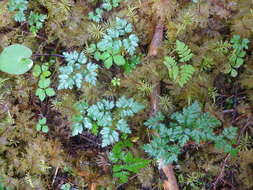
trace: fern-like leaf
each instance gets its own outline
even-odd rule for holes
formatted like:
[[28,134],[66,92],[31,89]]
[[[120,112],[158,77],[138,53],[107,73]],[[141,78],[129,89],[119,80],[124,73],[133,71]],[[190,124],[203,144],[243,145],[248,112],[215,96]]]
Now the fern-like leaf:
[[189,81],[193,74],[195,70],[193,66],[191,65],[182,65],[180,68],[180,78],[178,80],[179,85],[182,87]]
[[169,77],[174,80],[176,80],[178,78],[179,72],[179,67],[177,65],[177,61],[176,63],[175,59],[170,56],[166,56],[164,59],[164,63],[168,69],[169,73]]
[[182,62],[186,62],[190,60],[192,58],[193,54],[191,51],[191,49],[184,43],[178,40],[176,42],[176,50],[179,55],[180,59],[179,61]]

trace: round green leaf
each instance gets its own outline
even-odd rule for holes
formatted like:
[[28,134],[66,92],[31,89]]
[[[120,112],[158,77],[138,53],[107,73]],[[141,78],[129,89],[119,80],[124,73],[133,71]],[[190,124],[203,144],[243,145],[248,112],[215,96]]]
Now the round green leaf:
[[47,119],[44,117],[43,118],[39,120],[39,124],[42,125],[46,124]]
[[230,74],[231,74],[232,77],[236,77],[238,73],[235,69],[232,69]]
[[50,97],[55,95],[55,92],[53,88],[47,88],[45,91],[47,96],[49,96]]
[[32,54],[32,51],[27,47],[19,44],[16,44],[6,47],[0,55],[0,70],[7,73],[12,74],[17,74],[17,75],[26,73],[28,71],[32,68],[33,64],[33,62],[30,58]]
[[42,125],[38,124],[36,126],[36,130],[39,131],[40,131],[42,127],[40,126]]
[[119,55],[115,55],[117,56],[113,56],[113,61],[114,59],[115,64],[120,66],[125,64],[126,62],[123,56]]
[[48,126],[44,125],[43,127],[42,125],[42,132],[47,133],[48,133],[49,129]]

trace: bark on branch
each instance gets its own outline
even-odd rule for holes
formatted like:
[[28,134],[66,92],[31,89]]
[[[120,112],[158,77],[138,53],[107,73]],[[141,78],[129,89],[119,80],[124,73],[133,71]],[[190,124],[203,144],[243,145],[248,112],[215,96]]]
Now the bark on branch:
[[156,24],[153,36],[151,43],[149,47],[148,56],[155,56],[158,54],[158,50],[162,43],[163,37],[164,27],[165,17],[166,11],[168,11],[169,0],[160,0],[158,7],[156,11],[156,16],[155,14],[156,19],[154,20],[157,20],[157,24]]

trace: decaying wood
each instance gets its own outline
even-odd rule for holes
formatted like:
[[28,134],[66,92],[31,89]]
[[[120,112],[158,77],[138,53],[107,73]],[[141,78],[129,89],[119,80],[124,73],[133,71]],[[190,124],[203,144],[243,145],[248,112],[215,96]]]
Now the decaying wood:
[[[176,178],[173,170],[173,166],[170,164],[161,168],[166,177],[166,178],[163,182],[163,186],[165,190],[179,190],[179,187],[178,187]],[[152,91],[150,99],[151,103],[151,107],[150,116],[154,116],[159,110],[159,102],[160,88],[160,84],[158,81],[155,85],[154,83],[153,91]],[[156,135],[158,135],[157,133]]]
[[167,180],[164,180],[163,186],[165,190],[179,190],[179,189],[175,175],[173,170],[173,166],[170,164],[162,168],[162,170],[166,176],[167,178]]
[[158,50],[162,43],[163,37],[164,27],[165,17],[166,11],[168,11],[169,0],[160,0],[158,7],[156,11],[156,16],[155,14],[156,19],[154,20],[157,20],[157,24],[156,24],[153,36],[151,43],[149,47],[148,56],[155,56],[158,54]]
[[148,56],[156,56],[158,53],[158,49],[161,45],[163,36],[164,24],[162,20],[160,19],[157,24],[155,30],[152,40],[152,41],[149,47]]

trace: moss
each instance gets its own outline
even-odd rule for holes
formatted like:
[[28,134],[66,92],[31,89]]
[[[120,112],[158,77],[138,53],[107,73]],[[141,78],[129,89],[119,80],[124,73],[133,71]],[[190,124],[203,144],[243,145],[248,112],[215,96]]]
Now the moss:
[[[73,107],[74,103],[80,100],[86,100],[92,104],[103,98],[115,99],[123,95],[134,98],[146,106],[145,111],[131,120],[129,124],[134,132],[130,137],[137,148],[132,151],[147,158],[143,151],[142,146],[149,141],[151,131],[144,128],[143,124],[150,115],[150,97],[154,84],[158,82],[161,86],[160,102],[159,106],[161,111],[168,115],[182,108],[194,100],[202,102],[205,110],[210,112],[222,121],[223,125],[218,131],[233,124],[242,132],[252,116],[253,96],[252,87],[252,41],[249,45],[244,65],[239,69],[239,77],[232,79],[221,73],[227,65],[229,57],[216,52],[216,44],[222,40],[229,41],[234,34],[238,34],[242,37],[252,39],[253,32],[252,27],[253,18],[252,1],[246,0],[220,1],[202,1],[199,5],[188,0],[172,1],[166,8],[164,24],[164,33],[163,40],[156,57],[147,57],[148,48],[152,39],[156,24],[159,18],[157,11],[161,8],[158,0],[143,1],[130,0],[122,2],[120,6],[105,14],[102,23],[92,23],[87,17],[89,11],[93,10],[101,4],[102,0],[44,0],[30,1],[27,13],[31,10],[42,13],[48,16],[44,26],[35,37],[30,33],[27,23],[15,23],[12,17],[14,13],[7,11],[8,0],[0,1],[0,52],[6,46],[16,43],[21,43],[31,48],[35,54],[61,54],[65,51],[86,50],[88,44],[97,42],[105,30],[111,26],[115,17],[122,17],[133,23],[135,32],[140,40],[139,54],[143,54],[140,64],[129,74],[125,74],[122,68],[113,67],[109,70],[103,68],[103,63],[95,60],[90,54],[89,59],[100,66],[97,86],[84,86],[80,89],[57,91],[57,96],[49,98],[42,102],[34,95],[37,87],[37,82],[30,72],[20,76],[12,76],[1,73],[1,79],[9,78],[3,85],[0,80],[0,114],[0,177],[4,178],[4,184],[15,189],[59,189],[62,183],[70,183],[74,186],[81,188],[95,186],[99,188],[115,189],[117,185],[110,172],[111,168],[110,163],[107,171],[101,169],[96,162],[100,152],[110,151],[110,147],[106,150],[90,146],[88,141],[77,139],[71,137],[71,117],[78,112]],[[205,173],[198,180],[205,183],[207,190],[219,173],[225,154],[214,149],[212,145],[207,144],[197,147],[189,141],[176,168],[177,175],[188,181],[196,176],[189,176],[188,173]],[[194,54],[191,64],[197,69],[191,81],[183,89],[169,81],[167,69],[162,62],[165,55],[173,55],[174,49],[174,44],[177,39],[186,42]],[[231,157],[228,163],[233,169],[225,168],[227,180],[237,189],[249,189],[253,188],[252,179],[252,145],[248,151],[240,151],[236,157]],[[144,170],[123,187],[127,189],[138,189],[142,187],[148,187],[157,188],[162,186],[154,163]],[[37,133],[35,127],[38,119],[43,116],[47,117],[50,130],[48,134]],[[53,87],[57,86],[58,72],[59,66],[64,65],[63,59],[57,56],[56,63],[51,66]],[[34,62],[42,64],[52,58],[46,56],[42,57],[36,56]],[[114,77],[120,78],[121,83],[119,87],[112,86],[111,81]],[[228,184],[220,182],[218,188],[227,188]],[[247,125],[247,130],[252,137],[252,127]],[[181,187],[188,189],[190,185],[182,182]],[[210,89],[216,89],[215,97],[210,94]],[[72,168],[73,172],[65,172],[64,167]],[[100,138],[92,135],[92,140]],[[54,175],[56,175],[53,186]]]

